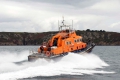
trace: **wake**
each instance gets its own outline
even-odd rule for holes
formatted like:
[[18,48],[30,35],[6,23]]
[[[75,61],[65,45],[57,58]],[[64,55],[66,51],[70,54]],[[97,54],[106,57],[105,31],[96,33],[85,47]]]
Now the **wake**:
[[[65,56],[60,59],[53,60],[39,59],[37,61],[33,62],[29,62],[27,61],[27,57],[29,54],[29,52],[28,51],[18,52],[20,53],[14,52],[7,52],[3,51],[5,52],[0,52],[0,80],[12,79],[16,79],[32,77],[41,76],[48,76],[65,75],[77,75],[92,74],[99,73],[104,74],[109,73],[113,73],[115,72],[110,72],[104,71],[101,69],[109,65],[103,61],[97,56],[94,54],[83,54],[83,55],[71,53]],[[22,64],[17,64],[18,62]],[[98,68],[102,70],[97,70]],[[23,62],[24,61],[26,62]]]

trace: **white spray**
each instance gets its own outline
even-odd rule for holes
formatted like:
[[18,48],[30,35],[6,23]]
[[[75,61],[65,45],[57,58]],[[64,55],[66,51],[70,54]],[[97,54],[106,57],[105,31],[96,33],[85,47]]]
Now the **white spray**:
[[[27,60],[28,52],[29,51],[23,51],[25,52],[16,53],[4,52],[0,52],[0,63],[1,67],[0,65],[0,80],[3,79],[15,79],[24,78],[40,76],[54,76],[63,74],[66,75],[80,75],[87,74],[102,73],[100,74],[105,73],[103,74],[108,73],[114,73],[112,72],[100,71],[96,69],[98,68],[104,68],[106,66],[110,66],[103,61],[97,56],[93,54],[84,54],[82,55],[78,54],[70,53],[67,55],[58,60],[54,60],[38,59],[37,61],[33,62],[25,62],[19,65],[20,64],[13,63],[16,62]],[[3,54],[1,54],[1,53],[5,53]]]

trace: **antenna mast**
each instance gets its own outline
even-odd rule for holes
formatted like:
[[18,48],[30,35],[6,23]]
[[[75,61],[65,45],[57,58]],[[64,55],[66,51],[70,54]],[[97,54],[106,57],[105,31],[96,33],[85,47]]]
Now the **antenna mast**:
[[62,24],[64,25],[64,15],[63,18]]
[[60,30],[59,23],[59,19],[58,22],[58,30]]
[[72,21],[72,31],[73,29],[73,19]]

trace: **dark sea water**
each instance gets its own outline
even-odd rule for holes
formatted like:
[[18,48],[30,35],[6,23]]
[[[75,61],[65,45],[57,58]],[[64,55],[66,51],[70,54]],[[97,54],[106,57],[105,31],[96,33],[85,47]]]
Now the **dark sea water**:
[[52,60],[40,59],[34,62],[28,62],[27,59],[28,54],[29,56],[29,51],[32,50],[37,50],[38,46],[0,46],[0,80],[120,80],[120,46],[97,46],[93,49],[92,53],[88,54],[84,54],[80,55],[78,54],[70,53],[62,58],[54,60]]

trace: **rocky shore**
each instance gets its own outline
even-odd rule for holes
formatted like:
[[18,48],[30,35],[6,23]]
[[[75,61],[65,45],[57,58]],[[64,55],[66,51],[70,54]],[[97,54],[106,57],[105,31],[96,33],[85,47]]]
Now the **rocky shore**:
[[[55,32],[48,32],[36,33],[20,32],[0,32],[0,45],[38,45],[42,44],[43,41],[48,39],[52,36],[57,33],[57,31]],[[101,30],[99,31],[94,30],[96,31],[91,30],[87,29],[89,30],[83,31],[78,30],[76,31],[77,35],[81,35],[83,37],[83,41],[86,42],[89,40],[90,40],[96,44],[97,45],[103,45],[101,46],[105,45],[108,45],[113,46],[120,45],[120,33],[114,32],[106,32]]]

